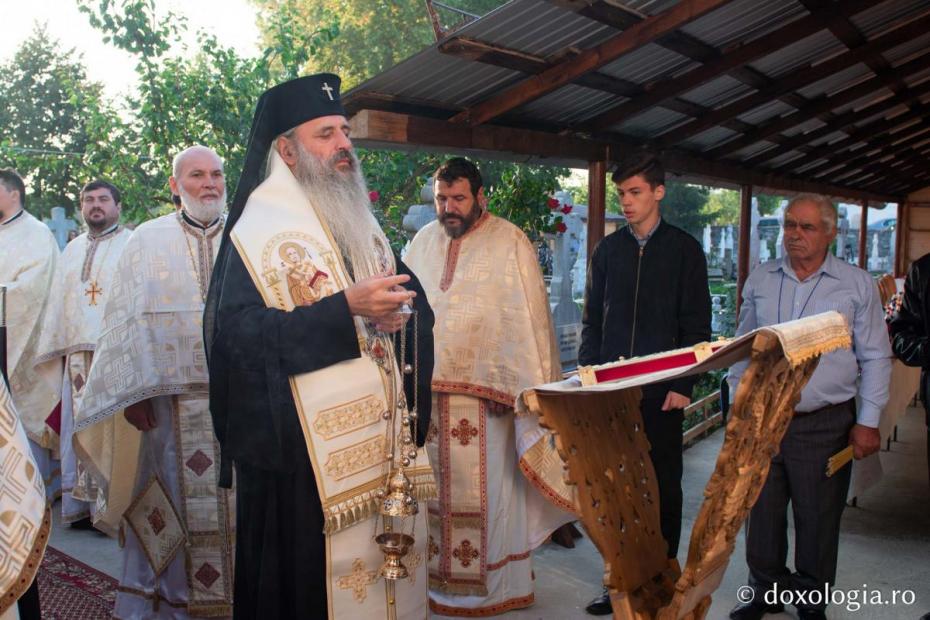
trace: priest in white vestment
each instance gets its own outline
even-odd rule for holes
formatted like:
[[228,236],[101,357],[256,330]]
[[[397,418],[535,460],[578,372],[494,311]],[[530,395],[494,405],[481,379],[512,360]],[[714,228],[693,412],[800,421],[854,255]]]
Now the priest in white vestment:
[[432,422],[426,445],[438,477],[439,498],[429,504],[430,536],[428,554],[430,606],[438,614],[473,617],[494,615],[533,604],[534,598],[531,553],[554,529],[574,519],[574,492],[563,483],[562,465],[549,434],[539,427],[536,416],[514,414],[515,399],[522,389],[561,379],[559,356],[545,288],[536,252],[524,233],[514,225],[485,211],[481,174],[470,161],[456,157],[438,168],[433,181],[438,220],[426,225],[413,240],[405,259],[420,279],[436,315]]
[[64,370],[60,379],[62,390],[60,454],[62,473],[62,523],[87,523],[105,507],[102,494],[98,497],[96,485],[84,466],[75,456],[72,444],[75,404],[83,393],[91,363],[106,299],[109,295],[115,268],[132,231],[119,225],[121,205],[119,189],[106,181],[96,180],[85,185],[80,194],[82,216],[89,230],[68,243],[58,263],[50,295],[57,302],[49,304],[40,334],[36,364]]
[[122,521],[105,524],[119,527],[125,563],[113,615],[118,618],[152,618],[227,617],[231,615],[234,531],[234,499],[232,491],[217,488],[219,449],[212,430],[202,330],[203,306],[223,226],[222,211],[226,198],[222,162],[213,150],[195,145],[176,156],[170,186],[183,202],[181,210],[139,225],[126,244],[112,280],[92,365],[76,416],[74,446],[78,456],[94,474],[108,504],[107,519],[122,515]]
[[[34,579],[44,554],[52,523],[51,510],[46,501],[44,486],[25,433],[4,381],[0,380],[0,462],[6,465],[0,469],[0,565],[0,620],[12,620],[21,616],[17,613],[17,600],[24,596]],[[33,605],[38,603],[35,589]]]
[[58,429],[49,425],[60,401],[61,368],[45,367],[36,371],[35,366],[40,330],[47,307],[59,249],[50,229],[25,210],[25,190],[22,179],[11,169],[0,170],[0,284],[6,287],[8,349],[7,364],[10,382],[10,391],[44,480],[47,496],[53,500],[60,492],[60,469],[58,461]]

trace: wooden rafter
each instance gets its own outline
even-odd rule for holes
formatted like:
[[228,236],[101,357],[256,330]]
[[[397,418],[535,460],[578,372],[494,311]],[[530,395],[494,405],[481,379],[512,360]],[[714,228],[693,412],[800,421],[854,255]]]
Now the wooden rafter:
[[[884,117],[856,127],[844,138],[816,146],[805,154],[802,158],[794,159],[774,167],[775,171],[790,170],[797,170],[822,159],[829,159],[843,153],[851,147],[877,136],[886,135],[912,124],[930,112],[930,104],[924,104],[916,108],[890,118]],[[868,117],[870,112],[863,110],[862,117]],[[750,165],[751,159],[744,161],[744,165]],[[930,82],[927,89],[930,90]]]
[[[861,138],[888,131],[906,121],[919,117],[922,106],[916,106],[912,109],[891,119],[882,117],[863,125],[855,125],[858,120],[887,112],[902,105],[910,105],[914,102],[920,103],[920,97],[930,93],[930,80],[902,95],[896,95],[858,109],[851,109],[844,113],[835,115],[828,124],[808,132],[802,132],[789,137],[782,136],[781,142],[777,148],[770,149],[741,161],[745,165],[757,165],[777,158],[791,151],[839,131],[845,132],[851,137],[855,135]],[[806,152],[809,156],[819,151],[818,157],[837,152],[835,148],[811,147]]]
[[[838,3],[836,9],[838,13],[838,17],[830,23],[828,27],[832,34],[850,49],[860,48],[866,45],[868,40],[851,20],[846,8],[842,3]],[[898,95],[904,94],[909,87],[898,74],[892,70],[890,63],[879,53],[875,52],[871,54],[865,59],[865,63],[876,75],[885,79],[887,87]],[[810,10],[814,0],[800,0]]]
[[[803,175],[813,178],[818,178],[828,171],[831,173],[835,171],[837,165],[847,168],[854,167],[865,164],[887,155],[896,153],[908,148],[926,138],[930,130],[930,126],[919,123],[897,133],[884,135],[871,139],[861,148],[851,153],[829,159],[815,166],[804,169]],[[930,115],[925,113],[924,120],[930,119]]]
[[[871,184],[882,178],[893,179],[904,181],[913,178],[914,174],[906,172],[916,166],[920,170],[926,170],[926,154],[930,149],[926,143],[930,136],[925,135],[923,138],[924,144],[898,153],[890,160],[863,165],[851,174],[873,174],[877,178],[867,183]],[[842,183],[850,183],[847,179]]]
[[[605,129],[641,113],[669,98],[683,94],[732,70],[782,49],[787,45],[820,31],[836,17],[833,11],[834,3],[828,0],[817,0],[821,6],[820,10],[809,14],[723,54],[718,58],[672,79],[665,75],[651,83],[647,95],[618,105],[598,115],[584,125],[591,130]],[[858,12],[875,5],[871,0],[850,0],[850,11]]]
[[[553,4],[623,31],[646,18],[622,5],[605,0],[548,0]],[[693,36],[679,30],[668,34],[656,40],[655,44],[696,62],[705,63],[715,60],[722,56],[723,52]],[[757,90],[765,87],[772,81],[767,76],[748,66],[736,67],[729,72],[729,76]],[[790,105],[797,107],[804,104],[805,99],[797,93],[786,93],[779,98]],[[685,101],[677,98],[673,98],[661,103],[662,107],[685,113],[695,118],[704,114],[690,114],[672,106],[673,102]],[[646,91],[640,86],[640,94]]]
[[[813,100],[806,106],[795,112],[769,121],[761,125],[755,130],[705,151],[705,155],[712,158],[734,153],[746,147],[766,139],[775,134],[806,122],[824,113],[854,102],[871,94],[879,92],[885,87],[883,78],[875,77],[830,95]],[[930,52],[921,57],[910,61],[895,68],[901,75],[910,75],[930,67]]]
[[[893,30],[850,51],[815,65],[797,69],[766,87],[744,96],[707,114],[663,134],[657,140],[657,144],[662,147],[677,143],[721,123],[724,119],[732,118],[768,103],[784,94],[802,88],[874,57],[884,51],[901,44],[901,40],[906,40],[925,33],[930,27],[930,16],[925,16]],[[887,85],[883,79],[882,84]]]
[[[519,51],[461,36],[452,36],[438,46],[440,52],[469,60],[533,75],[541,73],[551,68],[553,63],[544,58],[524,53]],[[576,85],[629,98],[641,96],[645,91],[642,86],[633,82],[594,71],[581,76],[572,82]],[[673,98],[662,105],[669,109],[689,116],[698,117],[711,111],[706,107],[680,98]],[[748,130],[753,126],[735,118],[723,121],[722,125],[734,131],[741,132]]]
[[573,81],[578,77],[595,70],[623,55],[645,45],[733,0],[682,0],[667,11],[648,18],[600,44],[563,61],[543,72],[518,83],[497,95],[475,105],[452,118],[452,122],[465,123],[473,126],[482,124]]
[[[353,140],[359,146],[375,148],[403,148],[470,152],[480,156],[526,161],[531,158],[559,165],[586,166],[592,161],[611,161],[617,154],[637,149],[641,146],[628,138],[613,135],[591,140],[544,132],[489,125],[470,127],[457,123],[374,110],[362,110],[351,119]],[[894,201],[893,196],[876,192],[865,192],[853,188],[821,182],[812,182],[798,176],[771,174],[765,171],[746,169],[728,162],[715,162],[687,152],[673,150],[662,153],[665,166],[671,171],[739,185],[747,184],[784,192],[817,192],[847,199],[864,199],[880,201]]]

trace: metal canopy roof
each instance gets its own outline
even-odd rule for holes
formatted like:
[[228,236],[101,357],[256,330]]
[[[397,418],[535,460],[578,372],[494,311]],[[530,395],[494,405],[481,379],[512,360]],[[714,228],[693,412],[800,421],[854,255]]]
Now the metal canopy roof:
[[[587,166],[588,161],[619,158],[631,149],[646,147],[662,154],[668,168],[689,178],[728,184],[751,184],[779,191],[821,191],[838,197],[896,201],[911,191],[930,185],[930,123],[930,0],[533,0],[514,0],[348,92],[345,107],[358,118],[359,144],[472,151],[488,156]],[[548,135],[554,141],[549,149],[536,148]]]

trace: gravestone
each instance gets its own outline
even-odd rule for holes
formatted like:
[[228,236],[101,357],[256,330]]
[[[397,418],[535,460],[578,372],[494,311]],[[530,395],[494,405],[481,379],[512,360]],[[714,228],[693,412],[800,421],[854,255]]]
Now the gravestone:
[[883,262],[880,257],[880,240],[879,235],[877,232],[873,234],[871,253],[868,262],[868,270],[874,272],[881,271],[883,267]]
[[404,230],[415,234],[423,227],[437,218],[433,198],[433,191],[431,182],[427,182],[421,190],[420,197],[422,204],[411,205],[403,219],[402,226]]
[[749,267],[750,273],[760,262],[760,240],[758,236],[755,232],[759,230],[760,214],[758,208],[758,200],[754,196],[751,201],[751,221],[750,230],[754,234],[750,234],[749,261]]
[[78,230],[78,225],[72,218],[66,217],[64,207],[51,207],[51,218],[45,218],[44,222],[51,230],[59,246],[60,251],[64,249],[68,242],[68,238],[69,232]]
[[[566,232],[554,235],[553,263],[549,294],[550,305],[563,369],[574,368],[577,364],[577,355],[580,344],[581,326],[581,312],[574,299],[572,277],[577,256],[580,251],[580,241],[585,227],[579,215],[574,213],[574,205],[572,212],[563,216],[563,222],[566,226]],[[566,192],[557,192],[554,197],[559,201],[560,205],[572,205],[572,196]]]

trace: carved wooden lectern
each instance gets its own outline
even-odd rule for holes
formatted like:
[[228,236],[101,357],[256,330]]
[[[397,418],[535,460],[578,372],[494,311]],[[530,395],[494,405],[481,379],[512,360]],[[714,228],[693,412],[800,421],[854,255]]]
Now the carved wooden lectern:
[[[604,581],[610,590],[615,620],[704,619],[713,593],[720,584],[741,527],[762,489],[772,456],[777,452],[803,388],[815,369],[821,354],[849,344],[849,334],[842,316],[832,312],[757,331],[717,351],[712,356],[680,373],[689,374],[728,366],[740,359],[751,358],[735,395],[723,445],[692,532],[685,570],[666,559],[666,544],[659,529],[658,492],[639,408],[640,390],[637,385],[612,389],[605,383],[593,389],[566,382],[530,389],[521,396],[527,409],[539,415],[541,424],[553,432],[558,451],[566,466],[568,483],[575,485],[578,514],[605,561]],[[668,372],[652,380],[668,380]],[[645,376],[639,385],[652,381]]]

